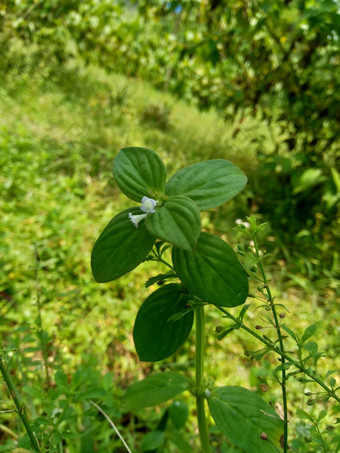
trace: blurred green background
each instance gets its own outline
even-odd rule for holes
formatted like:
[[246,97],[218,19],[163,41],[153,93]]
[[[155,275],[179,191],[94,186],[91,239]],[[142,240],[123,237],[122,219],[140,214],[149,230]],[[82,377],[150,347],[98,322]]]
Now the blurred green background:
[[[262,248],[272,254],[266,263],[277,298],[289,309],[287,325],[299,332],[314,321],[320,326],[316,335],[321,350],[327,350],[327,359],[323,359],[322,369],[333,367],[339,350],[336,322],[339,291],[340,113],[339,31],[340,27],[339,2],[330,0],[139,1],[83,0],[8,0],[0,3],[0,238],[0,333],[4,357],[33,420],[38,418],[37,431],[51,430],[56,452],[124,451],[119,441],[88,401],[96,396],[120,426],[128,443],[138,451],[149,451],[141,439],[158,424],[163,408],[132,414],[120,414],[119,399],[128,383],[164,366],[189,368],[191,363],[193,340],[165,365],[138,363],[132,341],[133,319],[142,300],[150,292],[143,284],[157,269],[149,262],[118,281],[104,285],[94,283],[89,264],[91,249],[99,233],[115,214],[131,205],[118,189],[110,171],[117,151],[124,146],[146,146],[160,154],[170,174],[185,165],[214,157],[229,159],[243,170],[250,180],[244,192],[223,207],[204,214],[203,228],[228,240],[231,245],[249,246],[233,229],[236,220],[252,214],[271,226],[262,239]],[[212,380],[254,388],[261,393],[261,383],[270,379],[271,360],[256,362],[244,357],[244,351],[256,347],[241,331],[219,344],[213,331],[220,321],[212,311],[208,333],[208,372]],[[15,416],[10,413],[0,417],[0,451],[11,451],[16,446],[29,447]],[[189,418],[181,431],[181,446],[173,442],[180,435],[169,421],[166,445],[160,452],[196,451],[194,418]],[[294,422],[292,451],[315,452],[317,441],[300,427],[294,408],[290,408]],[[47,421],[64,409],[68,400],[67,425],[50,426]],[[237,451],[216,432],[216,451],[233,452]],[[290,382],[293,397],[304,407],[303,385]],[[88,393],[76,399],[65,390],[71,381]],[[273,383],[266,398],[279,403],[279,390]],[[46,344],[49,371],[44,371],[41,344]],[[249,320],[255,325],[259,315],[254,301]],[[3,410],[8,410],[7,395],[3,391]],[[36,297],[41,301],[40,318]]]

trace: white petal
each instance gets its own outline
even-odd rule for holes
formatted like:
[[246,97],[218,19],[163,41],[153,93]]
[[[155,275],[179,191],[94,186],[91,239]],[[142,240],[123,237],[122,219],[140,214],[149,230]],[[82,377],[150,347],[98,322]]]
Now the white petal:
[[129,218],[135,227],[138,228],[139,225],[138,225],[140,221],[146,217],[146,214],[137,215],[133,215],[130,211],[129,216]]
[[154,213],[155,211],[154,207],[155,208],[157,204],[157,201],[151,198],[144,196],[141,201],[142,202],[141,209],[143,212],[148,213]]

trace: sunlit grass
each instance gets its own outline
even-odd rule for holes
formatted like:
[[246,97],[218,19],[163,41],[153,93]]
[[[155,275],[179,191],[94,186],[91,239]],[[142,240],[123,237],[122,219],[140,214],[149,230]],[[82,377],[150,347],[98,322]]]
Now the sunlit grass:
[[[146,146],[155,150],[164,160],[170,173],[187,164],[210,158],[224,158],[232,160],[248,174],[256,171],[254,135],[262,133],[264,146],[271,147],[270,138],[263,125],[245,117],[239,133],[235,135],[240,118],[233,125],[223,122],[215,111],[202,112],[166,94],[159,93],[143,82],[118,75],[108,75],[96,68],[79,67],[41,68],[41,73],[36,71],[8,76],[0,91],[0,163],[3,170],[0,175],[1,239],[1,322],[0,329],[3,346],[18,349],[10,358],[18,367],[17,381],[35,378],[36,369],[41,371],[41,353],[34,349],[37,312],[35,262],[33,245],[36,244],[40,255],[39,270],[44,328],[49,334],[49,361],[52,373],[60,368],[70,376],[80,366],[89,364],[103,373],[113,372],[117,398],[129,383],[163,366],[174,367],[176,359],[192,369],[193,333],[179,353],[162,364],[151,365],[138,362],[132,339],[133,322],[139,306],[151,290],[144,287],[145,280],[160,269],[153,264],[147,263],[116,282],[100,285],[94,282],[90,268],[90,253],[96,237],[113,216],[133,203],[119,192],[111,174],[112,162],[118,150],[125,146]],[[256,349],[261,346],[243,332],[237,331],[220,342],[216,340],[215,328],[225,322],[211,306],[208,311],[207,373],[210,380],[222,385],[239,385],[256,388],[261,393],[261,382],[269,382],[269,391],[264,397],[280,405],[279,387],[270,375],[270,367],[277,365],[277,357],[270,356],[263,362],[252,361],[244,355],[246,351]],[[310,324],[316,322],[320,326],[316,336],[321,350],[327,350],[328,359],[322,359],[321,369],[325,371],[336,362],[336,334],[332,308],[325,317],[326,306],[297,291],[283,292],[284,287],[277,270],[273,276],[277,301],[287,306],[286,320],[300,333]],[[207,230],[215,228],[233,244],[240,239],[231,231],[236,217],[247,214],[245,198],[240,197],[222,209],[205,216],[202,224]],[[247,321],[252,325],[260,324],[263,313],[254,303],[248,313]],[[306,386],[289,380],[290,394],[299,399]],[[152,420],[160,412],[156,409],[147,412]],[[26,369],[28,359],[37,361]],[[328,307],[334,307],[335,300],[331,298]]]

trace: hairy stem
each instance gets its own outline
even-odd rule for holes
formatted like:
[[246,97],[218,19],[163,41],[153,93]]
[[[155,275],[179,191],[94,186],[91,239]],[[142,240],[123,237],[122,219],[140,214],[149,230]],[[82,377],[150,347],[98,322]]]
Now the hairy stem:
[[41,451],[36,438],[29,423],[28,419],[26,414],[25,407],[20,401],[17,395],[11,380],[10,376],[7,371],[5,364],[0,355],[0,370],[8,389],[14,403],[16,407],[18,413],[23,423],[27,433],[31,441],[32,446],[37,452]]
[[[262,263],[259,249],[257,241],[256,233],[254,233],[253,236],[254,243],[256,255],[258,262],[259,267],[267,295],[267,300],[270,306],[273,315],[275,327],[277,332],[281,352],[285,352],[282,334],[275,306],[274,301]],[[283,448],[284,453],[288,453],[288,416],[287,393],[286,380],[285,357],[281,355],[282,370],[281,371],[281,382],[280,382],[282,393],[282,398],[284,421]]]
[[195,361],[196,383],[196,397],[197,417],[202,453],[211,453],[206,417],[205,410],[205,399],[203,395],[204,390],[203,387],[204,361],[205,337],[205,320],[204,307],[202,304],[198,304],[195,309],[196,331],[196,352]]

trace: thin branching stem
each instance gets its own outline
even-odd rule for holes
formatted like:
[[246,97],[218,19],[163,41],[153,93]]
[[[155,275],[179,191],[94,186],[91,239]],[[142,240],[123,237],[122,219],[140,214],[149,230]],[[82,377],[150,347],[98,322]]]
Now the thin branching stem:
[[123,437],[121,435],[113,422],[103,409],[98,405],[91,400],[90,401],[90,402],[98,411],[102,413],[103,416],[107,419],[109,423],[116,433],[128,452],[128,453],[132,453],[125,441]]
[[154,253],[154,258],[152,260],[157,262],[161,262],[162,263],[168,267],[173,271],[175,271],[173,266],[165,260],[162,258],[161,254],[158,253],[154,250],[152,250],[153,255]]
[[35,435],[29,423],[26,413],[25,407],[20,401],[15,390],[9,374],[8,373],[5,364],[0,355],[0,371],[3,377],[8,389],[12,399],[16,407],[18,413],[23,423],[30,440],[33,447],[37,452],[41,451],[39,446]]
[[[283,352],[285,352],[282,334],[278,317],[275,306],[274,301],[267,278],[262,262],[257,240],[256,233],[254,233],[253,238],[256,256],[258,263],[259,268],[262,276],[263,282],[267,295],[267,300],[271,309],[273,316],[274,320],[274,324],[276,329],[279,341],[280,349]],[[283,414],[284,418],[283,451],[284,449],[284,453],[288,453],[288,413],[287,394],[287,390],[286,381],[287,381],[285,365],[285,357],[281,354],[281,361],[282,365],[281,370],[281,382],[280,382],[282,393]]]
[[314,374],[312,370],[308,369],[304,366],[302,362],[295,361],[295,359],[275,345],[261,336],[230,313],[221,306],[216,306],[217,309],[224,313],[226,317],[234,321],[237,326],[251,335],[264,344],[268,349],[285,358],[287,362],[294,366],[301,372],[305,374],[323,388],[328,395],[334,399],[340,404],[340,398],[336,395],[335,391],[328,387],[319,377]]

